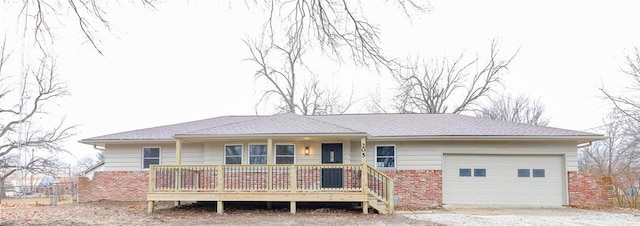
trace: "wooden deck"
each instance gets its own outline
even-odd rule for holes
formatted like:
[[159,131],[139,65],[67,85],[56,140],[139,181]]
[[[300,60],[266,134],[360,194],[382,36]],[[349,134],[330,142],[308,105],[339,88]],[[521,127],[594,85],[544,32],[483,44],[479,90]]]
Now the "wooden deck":
[[362,202],[363,213],[367,213],[369,206],[384,214],[392,214],[394,210],[393,195],[393,181],[387,176],[368,165],[360,164],[321,164],[316,165],[154,165],[150,167],[149,178],[149,191],[147,195],[148,207],[148,212],[153,213],[155,201],[217,201],[217,213],[223,213],[225,201],[250,201],[291,202],[291,213],[296,213],[296,202]]

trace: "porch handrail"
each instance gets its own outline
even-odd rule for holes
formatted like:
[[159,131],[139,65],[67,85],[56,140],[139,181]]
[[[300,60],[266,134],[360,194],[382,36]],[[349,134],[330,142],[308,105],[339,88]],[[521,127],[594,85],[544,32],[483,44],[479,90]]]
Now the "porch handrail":
[[[394,208],[394,184],[393,179],[382,172],[369,165],[363,163],[359,164],[282,164],[258,165],[151,165],[149,169],[149,193],[164,192],[202,192],[225,193],[260,192],[293,193],[316,192],[347,192],[367,195],[386,205],[388,211],[393,214]],[[328,179],[342,178],[337,181],[324,181]],[[325,176],[326,173],[332,177]]]
[[389,213],[394,213],[394,182],[392,178],[380,171],[369,165],[368,164],[366,168],[367,178],[367,186],[369,194],[375,197],[379,200],[384,202],[387,206]]
[[[160,192],[164,191],[171,192],[193,191],[222,192],[254,192],[258,191],[281,192],[298,192],[331,191],[354,192],[363,190],[360,181],[362,174],[362,165],[358,164],[283,164],[261,165],[226,165],[151,165],[149,171],[149,192]],[[336,187],[322,187],[322,174],[324,169],[342,169],[341,174],[344,184]]]

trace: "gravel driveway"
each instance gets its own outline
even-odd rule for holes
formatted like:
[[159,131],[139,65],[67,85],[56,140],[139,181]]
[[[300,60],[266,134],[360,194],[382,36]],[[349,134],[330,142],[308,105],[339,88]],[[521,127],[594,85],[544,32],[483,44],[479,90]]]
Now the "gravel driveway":
[[640,212],[635,212],[627,210],[609,211],[603,211],[587,210],[564,207],[554,208],[501,208],[479,207],[451,207],[439,210],[408,212],[401,212],[400,214],[409,218],[422,221],[430,221],[446,225],[595,225],[640,225]]

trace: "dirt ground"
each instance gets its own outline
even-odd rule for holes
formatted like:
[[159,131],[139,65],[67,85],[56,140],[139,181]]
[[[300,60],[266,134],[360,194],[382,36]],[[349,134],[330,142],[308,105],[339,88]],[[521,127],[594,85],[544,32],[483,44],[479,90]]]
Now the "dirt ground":
[[436,225],[427,220],[408,218],[401,214],[392,215],[362,214],[361,210],[353,209],[349,206],[337,204],[327,208],[318,208],[312,205],[299,204],[296,215],[291,215],[287,209],[288,205],[280,205],[274,204],[273,209],[267,210],[262,204],[242,203],[231,203],[225,204],[225,213],[221,215],[215,213],[215,204],[202,204],[196,203],[173,207],[173,203],[159,203],[156,207],[156,211],[150,215],[146,213],[146,202],[125,202],[101,201],[97,202],[51,206],[39,206],[19,205],[0,207],[0,225],[148,225],[279,225]]

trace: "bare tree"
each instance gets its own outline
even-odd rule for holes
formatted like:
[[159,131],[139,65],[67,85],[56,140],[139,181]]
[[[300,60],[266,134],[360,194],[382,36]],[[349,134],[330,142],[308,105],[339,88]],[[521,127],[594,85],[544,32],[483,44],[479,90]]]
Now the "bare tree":
[[78,160],[75,165],[73,171],[75,173],[79,173],[97,164],[100,160],[93,156],[87,156]]
[[366,104],[366,108],[367,112],[374,113],[386,113],[388,112],[388,108],[384,103],[381,92],[380,92],[379,88],[374,91],[375,92],[370,92],[368,96],[368,100]]
[[640,122],[640,50],[636,47],[633,52],[625,56],[625,67],[621,68],[622,72],[628,75],[630,80],[630,85],[624,88],[620,94],[613,93],[611,90],[607,90],[604,86],[599,89],[605,96],[615,107],[617,109],[624,114],[637,122]]
[[601,131],[606,135],[607,139],[602,141],[597,142],[590,146],[582,149],[581,154],[581,162],[580,169],[602,176],[617,177],[622,177],[628,175],[630,171],[637,169],[640,165],[640,156],[639,141],[636,136],[635,126],[638,124],[623,114],[616,110],[610,114],[606,120],[604,120],[604,125]]
[[[254,77],[256,81],[266,80],[267,84],[267,88],[262,95],[256,106],[256,111],[260,105],[267,105],[271,103],[271,98],[276,98],[275,103],[276,112],[280,113],[284,112],[299,113],[305,115],[334,114],[342,114],[351,106],[352,100],[351,95],[347,101],[343,101],[339,92],[324,87],[317,78],[302,61],[305,50],[304,45],[300,43],[300,39],[295,38],[291,38],[287,44],[282,46],[273,44],[267,45],[253,41],[245,40],[252,56],[247,60],[256,64],[259,69],[255,72]],[[304,86],[300,87],[301,81]]]
[[481,107],[480,109],[476,111],[476,116],[506,121],[536,125],[547,126],[550,119],[544,116],[545,106],[538,100],[532,100],[522,94],[514,98],[509,94],[506,95],[502,95],[496,98],[490,98],[489,104]]
[[481,59],[477,56],[470,61],[466,61],[464,52],[458,58],[451,60],[445,58],[441,60],[435,60],[430,63],[416,63],[398,76],[400,85],[399,92],[395,97],[396,103],[396,110],[401,113],[453,113],[458,114],[465,111],[473,110],[477,107],[479,99],[487,96],[496,86],[501,84],[503,74],[518,52],[504,59],[500,58],[498,44],[494,39],[490,46],[489,58],[485,63],[481,63]]
[[[268,11],[269,15],[264,25],[262,36],[268,37],[272,40],[284,40],[294,38],[300,43],[305,43],[318,47],[337,61],[341,61],[347,58],[351,59],[357,64],[392,70],[396,70],[398,65],[396,61],[384,54],[380,45],[380,31],[377,26],[370,22],[364,14],[360,1],[330,0],[263,0],[264,6]],[[421,2],[410,0],[393,0],[409,18],[416,12],[421,13],[426,12],[430,9]]]
[[[102,54],[102,50],[98,34],[102,30],[112,31],[108,16],[110,7],[121,3],[116,1],[74,0],[22,0],[20,1],[2,1],[8,8],[12,8],[18,10],[19,14],[17,22],[18,26],[22,28],[25,37],[34,41],[36,45],[42,52],[50,55],[51,47],[55,40],[61,27],[74,27],[83,35],[86,40],[98,53]],[[129,2],[134,4],[140,4],[145,7],[155,8],[154,4],[155,0],[138,0]]]
[[7,47],[5,40],[0,50],[0,182],[16,171],[25,170],[31,173],[51,173],[57,165],[56,155],[64,150],[61,146],[63,141],[71,136],[72,126],[66,126],[63,119],[52,125],[47,124],[48,120],[47,106],[54,104],[58,100],[68,95],[67,87],[58,80],[55,70],[55,61],[50,57],[45,55],[36,67],[26,69],[24,74],[17,76],[7,75],[6,67],[10,54],[5,51]]
[[594,142],[593,145],[586,147],[579,151],[579,169],[601,177],[605,177],[609,178],[612,184],[613,200],[615,205],[625,207],[638,208],[640,197],[638,193],[637,182],[640,178],[640,140],[638,136],[639,123],[617,109],[609,115],[601,131],[607,136],[606,140]]

